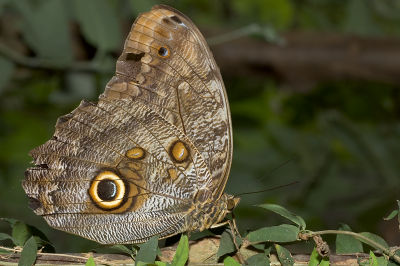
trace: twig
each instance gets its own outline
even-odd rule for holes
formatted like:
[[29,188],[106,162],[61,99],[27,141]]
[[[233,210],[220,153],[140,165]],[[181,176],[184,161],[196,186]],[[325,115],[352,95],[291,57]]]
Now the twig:
[[320,235],[329,234],[335,234],[350,235],[361,240],[363,242],[377,249],[382,251],[385,254],[394,260],[398,263],[400,263],[400,256],[396,255],[393,251],[370,239],[360,234],[353,232],[349,231],[333,230],[325,230],[323,231],[309,232],[310,236]]
[[284,44],[284,39],[281,38],[272,27],[266,26],[262,27],[257,24],[251,24],[232,31],[218,36],[207,38],[207,43],[211,46],[213,46],[232,41],[237,39],[255,34],[261,35],[266,41],[277,44]]

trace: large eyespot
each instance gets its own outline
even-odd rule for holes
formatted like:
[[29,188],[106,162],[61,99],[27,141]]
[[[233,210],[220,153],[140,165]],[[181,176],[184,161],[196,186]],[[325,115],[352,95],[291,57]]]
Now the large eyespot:
[[163,58],[168,58],[170,56],[170,52],[168,48],[163,46],[159,48],[158,51],[158,55]]
[[114,209],[119,207],[124,201],[124,197],[126,193],[126,187],[124,182],[119,176],[114,173],[110,171],[104,171],[99,174],[93,179],[89,189],[89,193],[90,197],[97,206],[103,209],[108,210]]

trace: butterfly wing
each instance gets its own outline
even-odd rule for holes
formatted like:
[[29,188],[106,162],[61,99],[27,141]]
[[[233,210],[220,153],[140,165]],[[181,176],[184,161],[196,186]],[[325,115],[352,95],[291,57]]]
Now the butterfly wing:
[[[203,157],[212,175],[214,193],[218,198],[222,193],[229,174],[232,152],[232,134],[229,107],[226,93],[219,69],[203,36],[191,20],[178,11],[166,6],[154,6],[152,11],[141,15],[134,24],[126,41],[123,53],[117,63],[116,75],[118,80],[122,80],[128,83],[139,83],[141,88],[140,99],[152,104],[152,108],[169,122],[179,128],[184,134],[188,136]],[[134,95],[139,94],[135,88]],[[106,94],[111,90],[107,87]]]
[[53,138],[30,152],[36,166],[27,170],[23,186],[30,199],[31,206],[37,214],[42,215],[51,226],[103,243],[131,243],[142,242],[154,235],[165,237],[187,230],[188,214],[193,205],[193,199],[199,189],[208,189],[216,199],[221,196],[229,171],[232,151],[231,124],[226,94],[218,68],[201,34],[192,22],[179,12],[164,6],[158,6],[139,16],[133,26],[125,43],[123,52],[117,62],[116,74],[107,85],[97,104],[83,101],[77,109],[58,120]]

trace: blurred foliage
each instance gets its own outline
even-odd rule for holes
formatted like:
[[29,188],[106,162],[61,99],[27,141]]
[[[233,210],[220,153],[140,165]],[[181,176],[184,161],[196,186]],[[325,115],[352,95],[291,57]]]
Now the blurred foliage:
[[[293,209],[308,221],[309,228],[337,228],[341,222],[351,225],[354,230],[378,232],[386,237],[396,228],[387,221],[382,227],[382,218],[394,208],[399,190],[400,126],[399,122],[400,106],[399,88],[389,84],[379,84],[372,82],[344,81],[326,82],[305,93],[283,90],[281,85],[271,77],[257,78],[245,76],[234,77],[224,76],[232,111],[234,132],[234,156],[231,174],[226,191],[235,194],[269,188],[298,180],[300,184],[273,191],[244,196],[236,212],[240,230],[256,229],[260,224],[280,224],[275,216],[269,216],[252,205],[266,203],[278,203]],[[49,60],[58,64],[62,68],[51,70],[19,66],[7,57],[7,50],[0,54],[0,148],[0,217],[14,217],[33,224],[45,232],[58,251],[82,251],[98,244],[51,229],[28,208],[26,198],[20,184],[30,160],[28,151],[43,143],[52,135],[56,118],[71,111],[82,98],[95,100],[112,74],[116,58],[119,54],[125,37],[136,15],[149,9],[160,1],[113,0],[17,0],[1,0],[0,5],[0,44],[26,56]],[[272,28],[279,32],[296,31],[324,31],[371,36],[400,36],[400,2],[396,0],[351,0],[347,1],[327,0],[301,0],[197,1],[181,0],[177,1],[161,1],[178,9],[193,19],[200,28],[236,28],[255,23],[261,27]],[[94,71],[82,71],[73,67],[78,60],[93,63]]]

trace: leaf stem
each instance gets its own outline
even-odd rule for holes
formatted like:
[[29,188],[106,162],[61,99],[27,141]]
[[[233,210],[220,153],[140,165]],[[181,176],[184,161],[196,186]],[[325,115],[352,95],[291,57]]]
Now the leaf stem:
[[312,236],[317,235],[332,234],[336,234],[349,235],[359,239],[361,241],[370,246],[382,251],[384,254],[388,256],[394,260],[398,263],[400,263],[400,256],[396,255],[394,252],[380,244],[358,233],[353,232],[349,231],[333,230],[325,230],[323,231],[317,231],[313,232],[309,231],[307,235]]

